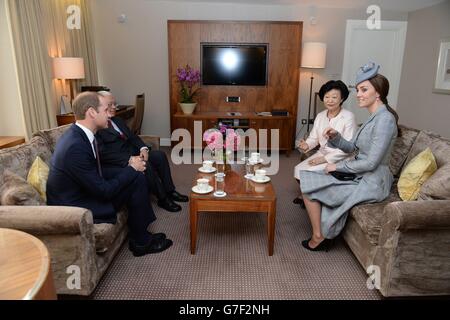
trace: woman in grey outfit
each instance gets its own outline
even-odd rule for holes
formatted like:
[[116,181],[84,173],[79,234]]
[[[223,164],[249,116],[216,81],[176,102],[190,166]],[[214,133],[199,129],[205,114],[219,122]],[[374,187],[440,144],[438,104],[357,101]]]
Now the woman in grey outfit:
[[388,105],[387,97],[389,89],[389,82],[385,77],[378,73],[379,65],[372,62],[362,67],[356,78],[357,100],[361,108],[365,108],[370,112],[370,117],[359,129],[351,141],[346,140],[335,130],[331,128],[325,129],[324,134],[329,140],[327,145],[340,149],[346,153],[353,153],[355,157],[333,164],[328,164],[322,172],[300,171],[300,178],[305,205],[311,222],[313,234],[311,238],[301,243],[305,248],[312,251],[328,250],[332,239],[339,235],[345,224],[348,212],[354,205],[364,202],[368,203],[382,201],[388,197],[393,180],[389,167],[391,149],[397,135],[398,114]]

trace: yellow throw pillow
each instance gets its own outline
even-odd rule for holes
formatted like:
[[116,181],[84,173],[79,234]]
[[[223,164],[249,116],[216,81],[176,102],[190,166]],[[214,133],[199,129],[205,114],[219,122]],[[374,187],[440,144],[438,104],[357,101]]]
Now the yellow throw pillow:
[[416,156],[410,161],[402,172],[399,179],[398,184],[398,191],[401,199],[405,201],[410,200],[415,200],[418,198],[418,194],[422,185],[437,169],[437,165],[434,156],[429,147]]
[[49,173],[49,168],[47,164],[38,156],[37,156],[32,165],[28,174],[27,178],[27,182],[35,188],[39,193],[42,198],[46,201],[46,185]]

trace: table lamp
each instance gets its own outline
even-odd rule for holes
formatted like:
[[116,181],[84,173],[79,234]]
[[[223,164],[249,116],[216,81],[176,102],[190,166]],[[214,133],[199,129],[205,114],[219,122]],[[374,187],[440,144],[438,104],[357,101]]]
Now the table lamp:
[[[305,42],[303,45],[301,67],[304,68],[317,69],[321,69],[325,68],[326,54],[326,49],[327,45],[325,43],[317,42]],[[307,132],[309,132],[310,118],[311,111],[312,91],[314,76],[313,71],[311,71],[311,75],[309,104],[308,113],[307,128]]]
[[69,80],[70,90],[70,102],[72,103],[74,96],[74,88],[73,81],[76,81],[78,79],[84,79],[85,77],[83,58],[71,57],[54,57],[53,60],[53,70],[55,79]]

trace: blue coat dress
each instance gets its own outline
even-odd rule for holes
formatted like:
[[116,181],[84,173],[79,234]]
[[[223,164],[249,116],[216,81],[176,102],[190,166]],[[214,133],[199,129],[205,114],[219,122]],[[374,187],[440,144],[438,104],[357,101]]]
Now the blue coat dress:
[[393,177],[389,167],[390,154],[397,135],[396,119],[387,109],[385,105],[381,105],[360,128],[350,142],[338,135],[328,142],[329,146],[338,148],[347,153],[355,153],[354,159],[342,161],[336,164],[336,171],[356,174],[357,178],[351,181],[341,181],[324,172],[300,171],[300,181],[302,193],[312,200],[316,200],[322,202],[321,221],[321,230],[324,237],[330,239],[335,238],[341,231],[345,224],[349,210],[357,204],[364,202],[368,203],[382,201],[388,197],[393,181]]

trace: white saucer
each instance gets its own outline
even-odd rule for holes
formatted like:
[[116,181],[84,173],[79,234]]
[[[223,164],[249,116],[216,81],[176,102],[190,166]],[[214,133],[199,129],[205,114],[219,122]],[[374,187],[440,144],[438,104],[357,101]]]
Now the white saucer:
[[191,190],[196,193],[201,194],[205,194],[209,193],[214,190],[213,186],[211,186],[209,185],[207,189],[205,191],[201,191],[199,190],[197,185],[193,187],[192,188]]
[[255,176],[252,174],[247,174],[243,177],[247,179],[251,179]]
[[265,178],[261,180],[258,180],[254,177],[250,178],[253,182],[260,183],[266,183],[270,181],[271,180],[269,176],[265,176]]
[[225,197],[227,195],[225,191],[222,195],[217,195],[215,191],[213,194],[215,197]]
[[216,171],[216,169],[217,168],[213,167],[212,168],[208,170],[203,167],[198,168],[198,171],[204,173],[212,173]]
[[[264,163],[263,162],[264,160],[260,158],[258,162],[256,164]],[[241,161],[246,162],[246,159],[245,158],[241,158]]]

